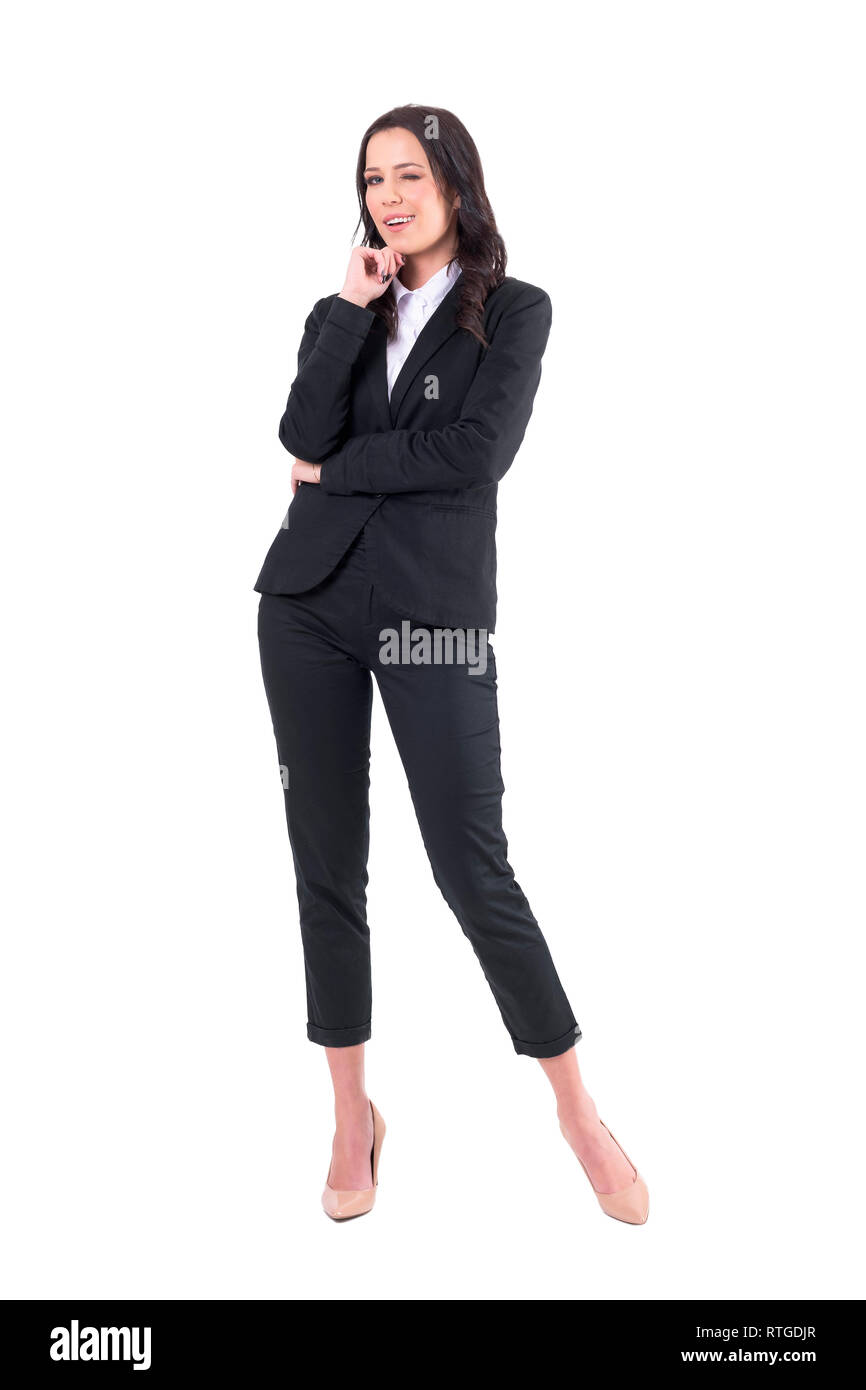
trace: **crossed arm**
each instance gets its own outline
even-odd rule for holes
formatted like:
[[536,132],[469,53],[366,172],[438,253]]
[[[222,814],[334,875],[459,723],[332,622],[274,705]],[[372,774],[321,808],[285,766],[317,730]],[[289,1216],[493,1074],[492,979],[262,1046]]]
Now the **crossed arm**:
[[324,491],[335,494],[374,494],[485,487],[501,479],[515,458],[531,415],[552,320],[552,304],[546,292],[529,286],[503,315],[481,360],[457,421],[433,430],[396,430],[358,435],[340,444],[348,411],[352,368],[375,316],[371,311],[337,298],[322,323],[322,300],[317,303],[307,321],[299,355],[299,370],[280,424],[280,439],[290,453],[320,465],[320,483]]

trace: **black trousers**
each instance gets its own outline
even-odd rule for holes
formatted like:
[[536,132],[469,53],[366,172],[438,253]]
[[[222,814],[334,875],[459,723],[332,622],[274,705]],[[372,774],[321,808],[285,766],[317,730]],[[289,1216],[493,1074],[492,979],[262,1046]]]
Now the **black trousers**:
[[[297,595],[261,594],[258,627],[263,677],[276,740],[297,889],[305,967],[309,1040],[325,1046],[351,1046],[371,1037],[370,934],[366,917],[371,713],[374,675],[402,761],[434,879],[476,953],[517,1053],[542,1058],[562,1054],[582,1036],[538,924],[508,862],[501,816],[502,792],[495,655],[485,632],[468,630],[466,653],[451,647],[455,660],[435,659],[434,628],[408,620],[384,599],[376,576],[374,541],[365,527],[332,573],[315,588]],[[381,635],[387,628],[400,635],[404,658],[429,635],[428,662],[384,661],[383,655],[401,655],[396,643],[387,654]]]

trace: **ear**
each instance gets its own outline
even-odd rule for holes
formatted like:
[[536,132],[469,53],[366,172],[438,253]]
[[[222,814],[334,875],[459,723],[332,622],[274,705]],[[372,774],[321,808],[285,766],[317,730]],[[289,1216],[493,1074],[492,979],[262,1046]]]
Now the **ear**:
[[458,194],[455,201],[452,205],[453,208],[459,208],[461,205],[461,198],[459,194]]

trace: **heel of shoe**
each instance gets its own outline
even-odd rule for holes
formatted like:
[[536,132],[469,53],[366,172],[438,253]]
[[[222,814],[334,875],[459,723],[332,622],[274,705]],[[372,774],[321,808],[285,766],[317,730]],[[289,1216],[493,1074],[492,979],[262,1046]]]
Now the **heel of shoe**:
[[378,1184],[378,1175],[379,1159],[386,1130],[385,1122],[377,1108],[371,1100],[371,1109],[373,1114],[374,1130],[374,1140],[372,1156],[372,1174],[374,1189]]

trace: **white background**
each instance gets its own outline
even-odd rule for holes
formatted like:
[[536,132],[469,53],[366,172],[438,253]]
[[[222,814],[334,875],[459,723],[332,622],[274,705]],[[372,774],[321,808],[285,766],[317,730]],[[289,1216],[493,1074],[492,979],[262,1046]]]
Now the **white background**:
[[[612,3],[423,9],[174,3],[32,4],[5,10],[0,79],[4,135],[3,462],[5,913],[2,997],[2,1296],[6,1298],[611,1299],[862,1297],[864,702],[864,255],[862,6],[837,3]],[[553,1095],[536,1061],[516,1055],[469,945],[434,885],[379,697],[375,698],[369,910],[374,946],[374,1036],[367,1049],[368,1088],[389,1123],[374,1214],[340,1227],[320,1210],[334,1118],[323,1051],[306,1040],[301,946],[276,754],[258,663],[255,578],[288,504],[290,459],[276,438],[305,318],[315,300],[340,288],[358,215],[352,177],[360,138],[370,120],[404,100],[454,109],[476,139],[512,274],[549,292],[555,317],[527,441],[500,490],[498,667],[508,856],[542,926],[583,1031],[578,1060],[601,1114],[648,1179],[652,1211],[641,1229],[605,1218],[557,1126]]]

